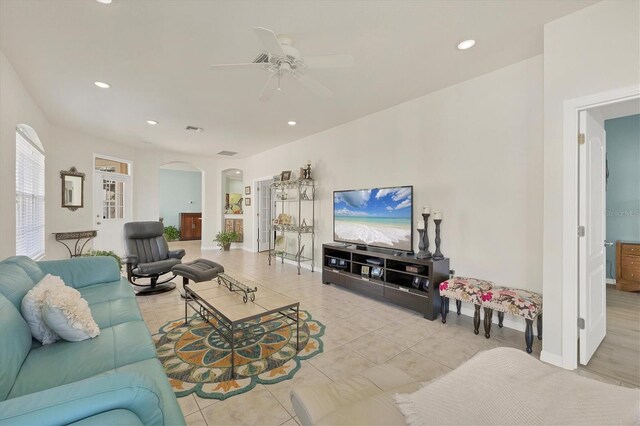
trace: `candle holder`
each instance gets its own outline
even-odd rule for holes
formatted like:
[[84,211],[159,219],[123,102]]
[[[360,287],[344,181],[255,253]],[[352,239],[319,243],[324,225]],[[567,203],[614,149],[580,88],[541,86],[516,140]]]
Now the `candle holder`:
[[426,228],[422,230],[418,229],[418,231],[420,236],[419,245],[420,250],[416,256],[418,258],[422,259],[431,258],[432,254],[429,250],[428,227],[428,219],[431,214],[422,214],[424,221],[425,227]]
[[443,254],[441,253],[440,248],[441,241],[440,234],[440,227],[442,220],[443,219],[434,219],[435,227],[435,238],[436,250],[434,254],[433,255],[433,259],[436,260],[441,260],[445,258]]

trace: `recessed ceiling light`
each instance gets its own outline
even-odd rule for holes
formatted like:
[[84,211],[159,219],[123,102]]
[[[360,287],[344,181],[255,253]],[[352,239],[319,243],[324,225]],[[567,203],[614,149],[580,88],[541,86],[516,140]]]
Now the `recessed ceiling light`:
[[110,88],[110,86],[109,84],[104,82],[97,81],[93,83],[100,88],[107,89],[105,88]]
[[98,2],[102,4],[111,4],[112,2],[112,0],[95,0]]
[[236,174],[240,174],[241,172],[238,170],[235,171]]
[[151,125],[157,125],[159,122],[155,120],[147,120],[146,122]]
[[290,120],[292,121],[288,121],[287,124],[290,126],[294,126],[298,123],[296,121]]
[[466,50],[474,46],[476,42],[472,39],[468,39],[461,42],[457,45],[457,48],[460,50]]

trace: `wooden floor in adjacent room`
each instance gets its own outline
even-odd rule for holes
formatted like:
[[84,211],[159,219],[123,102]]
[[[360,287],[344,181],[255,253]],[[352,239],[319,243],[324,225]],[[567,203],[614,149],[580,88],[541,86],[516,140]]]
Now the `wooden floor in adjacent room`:
[[580,368],[579,373],[594,374],[624,386],[640,387],[640,293],[619,291],[608,285],[607,290],[607,333],[604,340],[587,365]]

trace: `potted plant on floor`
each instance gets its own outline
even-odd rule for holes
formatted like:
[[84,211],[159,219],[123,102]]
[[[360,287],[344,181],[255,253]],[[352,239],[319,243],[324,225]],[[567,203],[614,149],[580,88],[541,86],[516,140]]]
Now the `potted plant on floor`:
[[238,233],[234,231],[226,232],[228,231],[220,232],[216,233],[216,235],[213,241],[217,242],[218,247],[221,247],[224,251],[228,251],[230,248],[230,243],[238,239]]

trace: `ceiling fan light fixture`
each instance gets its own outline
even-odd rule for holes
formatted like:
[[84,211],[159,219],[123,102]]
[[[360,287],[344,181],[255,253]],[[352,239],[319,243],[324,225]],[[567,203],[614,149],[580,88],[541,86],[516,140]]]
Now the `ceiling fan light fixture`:
[[288,125],[293,127],[294,126],[298,123],[297,122],[293,120],[291,120],[287,122]]
[[475,45],[476,41],[472,39],[468,39],[461,42],[457,45],[457,49],[460,50],[465,50],[469,49]]

